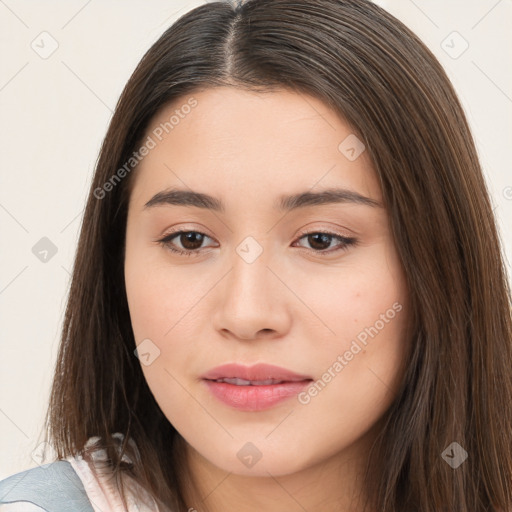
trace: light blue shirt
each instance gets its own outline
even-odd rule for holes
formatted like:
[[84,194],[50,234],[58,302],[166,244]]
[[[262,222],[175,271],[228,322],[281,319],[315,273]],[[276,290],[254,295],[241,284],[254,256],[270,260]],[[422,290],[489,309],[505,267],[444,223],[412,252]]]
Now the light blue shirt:
[[59,460],[15,474],[5,479],[0,482],[0,511],[11,512],[28,512],[41,510],[55,512],[94,512],[93,508],[82,483],[79,477],[69,462],[64,460]]

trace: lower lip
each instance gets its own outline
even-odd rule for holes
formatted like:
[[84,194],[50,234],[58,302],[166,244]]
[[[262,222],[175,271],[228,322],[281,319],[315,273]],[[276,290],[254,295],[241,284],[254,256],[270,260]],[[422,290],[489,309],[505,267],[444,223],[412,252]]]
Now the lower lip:
[[220,382],[204,380],[210,391],[214,396],[222,402],[234,408],[244,411],[259,411],[268,409],[298,394],[307,386],[312,382],[308,380],[293,382],[284,382],[280,384],[253,386],[254,385],[243,386]]

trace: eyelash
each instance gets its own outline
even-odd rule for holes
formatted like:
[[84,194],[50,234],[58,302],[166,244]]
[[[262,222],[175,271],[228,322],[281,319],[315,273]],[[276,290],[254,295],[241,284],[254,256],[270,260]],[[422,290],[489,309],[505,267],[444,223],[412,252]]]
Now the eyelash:
[[[304,248],[302,249],[310,250],[321,256],[325,256],[340,251],[345,251],[351,246],[355,246],[358,242],[356,238],[343,236],[343,235],[325,231],[310,231],[312,232],[301,233],[298,239],[299,240],[310,235],[319,234],[324,234],[339,240],[341,243],[337,249],[331,250],[316,250]],[[185,250],[173,247],[171,243],[171,240],[183,234],[196,233],[209,238],[212,238],[201,232],[193,230],[185,231],[182,230],[171,233],[167,235],[163,238],[157,241],[160,245],[174,253],[184,256],[194,256],[199,255],[200,249],[192,250]]]

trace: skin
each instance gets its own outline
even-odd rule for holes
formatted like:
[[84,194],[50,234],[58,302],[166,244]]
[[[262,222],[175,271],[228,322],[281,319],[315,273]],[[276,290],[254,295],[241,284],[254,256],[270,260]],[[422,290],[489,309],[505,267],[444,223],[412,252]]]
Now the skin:
[[[338,150],[339,143],[355,131],[319,99],[285,90],[263,94],[223,87],[199,91],[192,96],[199,102],[143,159],[136,170],[129,206],[126,235],[125,274],[128,302],[136,344],[148,338],[161,352],[151,364],[141,366],[149,386],[164,414],[186,441],[189,466],[199,486],[199,493],[187,495],[188,505],[200,511],[206,503],[210,511],[360,511],[361,472],[384,415],[396,395],[402,376],[406,348],[407,291],[385,208],[349,203],[314,205],[284,213],[272,208],[280,195],[309,191],[316,192],[332,187],[344,187],[382,203],[381,188],[366,150],[352,162]],[[266,411],[249,412],[232,409],[211,395],[200,378],[203,373],[221,364],[235,362],[242,364],[271,363],[318,380],[365,328],[373,325],[396,302],[402,307],[307,405],[294,397]],[[172,186],[208,193],[224,201],[225,213],[183,205],[143,206],[157,193]],[[195,257],[176,254],[157,242],[175,228],[206,234],[201,244],[177,235],[170,243],[179,248],[197,248]],[[235,250],[247,236],[252,236],[264,251],[249,265]],[[334,251],[342,245],[335,236],[322,243],[303,234],[321,231],[357,238],[357,245]],[[247,468],[236,455],[247,442],[253,443],[263,455],[255,465]],[[154,117],[146,135],[186,103],[188,96],[165,107]]]

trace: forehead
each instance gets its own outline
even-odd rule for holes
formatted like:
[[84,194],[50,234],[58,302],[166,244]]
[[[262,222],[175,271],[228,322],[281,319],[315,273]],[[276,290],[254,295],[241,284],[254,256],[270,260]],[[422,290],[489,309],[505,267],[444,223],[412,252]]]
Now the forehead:
[[317,186],[321,188],[342,186],[379,200],[380,190],[366,150],[355,160],[349,160],[340,148],[340,144],[356,136],[350,125],[320,100],[312,96],[285,90],[262,93],[251,92],[230,87],[218,87],[200,91],[178,98],[160,110],[150,123],[145,135],[153,140],[154,146],[139,164],[135,172],[134,199],[147,200],[147,196],[173,185],[204,191],[220,197],[231,197],[259,198],[279,195]]

